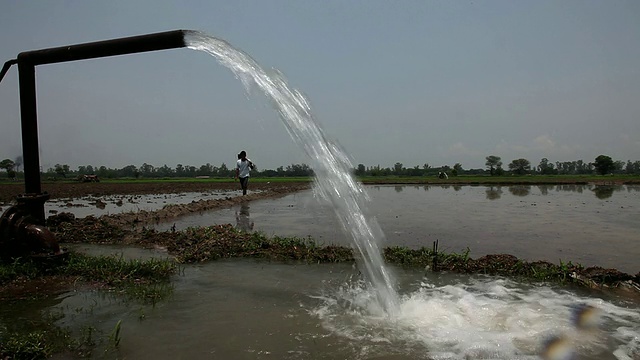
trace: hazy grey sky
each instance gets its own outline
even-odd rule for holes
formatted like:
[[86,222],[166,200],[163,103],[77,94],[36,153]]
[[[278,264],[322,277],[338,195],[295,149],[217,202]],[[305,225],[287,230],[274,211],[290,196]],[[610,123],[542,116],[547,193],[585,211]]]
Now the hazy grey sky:
[[[199,30],[224,39],[248,53],[266,68],[278,68],[293,85],[308,96],[316,116],[329,138],[341,144],[355,164],[390,166],[399,161],[407,167],[427,163],[435,167],[460,162],[464,168],[483,168],[486,155],[499,155],[505,164],[522,156],[537,165],[543,156],[552,161],[593,160],[602,153],[618,160],[640,160],[640,1],[627,1],[429,1],[347,0],[325,1],[165,1],[26,1],[0,0],[0,61],[4,63],[24,51],[179,29]],[[261,94],[248,94],[233,74],[208,55],[188,48],[36,67],[42,167],[47,168],[57,163],[117,167],[147,163],[157,166],[170,165],[232,164],[241,148],[263,169],[307,161],[292,141],[275,113]],[[17,67],[12,68],[0,85],[0,159],[14,158],[21,153]]]

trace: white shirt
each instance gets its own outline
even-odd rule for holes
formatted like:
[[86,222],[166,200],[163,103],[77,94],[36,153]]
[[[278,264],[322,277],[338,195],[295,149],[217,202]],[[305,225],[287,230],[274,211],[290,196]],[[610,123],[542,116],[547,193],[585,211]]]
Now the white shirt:
[[238,159],[237,162],[236,169],[240,170],[239,171],[239,177],[241,178],[248,177],[250,173],[250,167],[251,161],[247,157],[246,161],[242,161],[242,159]]

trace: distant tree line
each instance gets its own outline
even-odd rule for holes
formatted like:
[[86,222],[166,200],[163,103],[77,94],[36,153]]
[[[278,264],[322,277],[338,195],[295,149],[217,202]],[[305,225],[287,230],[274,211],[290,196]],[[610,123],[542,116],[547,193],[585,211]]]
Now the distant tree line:
[[[605,175],[608,174],[617,174],[640,175],[640,161],[614,161],[610,156],[604,155],[600,155],[595,158],[594,162],[584,162],[583,160],[560,162],[553,163],[546,158],[542,158],[538,166],[532,166],[529,160],[522,158],[513,160],[508,164],[509,174],[524,175],[528,174],[537,175],[570,175],[593,174]],[[507,173],[502,167],[502,162],[500,157],[493,155],[486,157],[486,166],[492,176],[499,176]]]
[[[610,156],[600,155],[592,162],[586,162],[582,160],[561,162],[552,162],[545,158],[541,159],[537,166],[531,164],[529,160],[522,158],[513,160],[507,165],[507,169],[503,168],[502,158],[493,154],[485,158],[485,169],[464,169],[460,163],[456,163],[452,167],[445,165],[434,167],[427,164],[406,167],[398,161],[391,167],[357,165],[353,170],[356,176],[438,176],[444,174],[448,176],[469,175],[487,175],[494,176],[517,175],[546,175],[619,174],[640,175],[640,161],[614,161]],[[128,165],[120,169],[101,166],[84,165],[72,170],[68,164],[58,164],[44,171],[44,176],[58,178],[72,178],[83,175],[97,175],[101,178],[165,178],[180,177],[184,178],[203,177],[215,177],[222,178],[233,177],[235,173],[235,166],[229,168],[224,162],[219,166],[215,166],[208,163],[200,166],[178,164],[173,168],[166,165],[158,167],[145,163],[140,166]],[[307,164],[292,164],[285,167],[281,166],[275,169],[256,169],[252,171],[252,176],[259,177],[306,177],[313,176],[313,171]],[[0,161],[0,168],[6,171],[8,178],[16,178],[24,161],[20,156],[13,160],[7,159]]]
[[[101,178],[184,178],[207,177],[227,178],[235,176],[235,166],[230,168],[224,163],[219,166],[215,166],[208,163],[198,167],[190,165],[177,164],[175,168],[170,167],[166,164],[160,167],[156,167],[149,164],[145,163],[139,167],[133,165],[129,165],[122,168],[109,168],[105,166],[95,167],[91,165],[79,166],[75,171],[70,169],[68,165],[62,164],[56,164],[53,168],[49,168],[43,175],[50,177],[75,177],[83,175],[90,175],[94,174]],[[274,170],[267,169],[263,170],[257,168],[252,171],[252,176],[261,177],[305,177],[314,175],[312,170],[307,164],[292,164],[285,167],[281,166]]]

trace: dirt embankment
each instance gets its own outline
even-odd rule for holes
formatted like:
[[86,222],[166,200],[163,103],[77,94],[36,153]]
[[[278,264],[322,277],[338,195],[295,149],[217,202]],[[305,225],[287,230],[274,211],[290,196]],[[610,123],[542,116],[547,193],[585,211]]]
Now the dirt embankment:
[[[52,199],[63,198],[79,198],[87,196],[133,195],[211,192],[223,190],[236,191],[221,199],[198,200],[187,204],[169,204],[156,211],[143,211],[123,213],[100,216],[99,223],[111,226],[107,235],[102,228],[91,225],[96,218],[90,217],[81,221],[75,219],[71,214],[63,213],[49,218],[49,226],[55,226],[58,221],[73,221],[78,228],[74,231],[65,233],[61,240],[65,241],[76,242],[83,236],[90,242],[104,236],[108,238],[117,234],[122,235],[136,229],[140,229],[146,224],[162,222],[190,214],[229,207],[239,203],[261,199],[278,197],[310,188],[312,182],[257,182],[249,184],[249,194],[242,197],[239,182],[186,182],[138,183],[48,183],[42,185],[42,190],[48,192]],[[0,185],[0,201],[10,202],[22,189],[22,185]],[[95,234],[89,235],[97,228],[101,228]]]
[[[214,190],[235,190],[240,188],[238,182],[147,182],[108,183],[104,182],[96,183],[61,183],[42,183],[42,191],[49,193],[52,199],[61,198],[76,198],[86,196],[127,195],[160,194],[192,192],[202,192]],[[276,192],[289,191],[295,191],[304,186],[308,187],[311,183],[299,182],[252,182],[249,186],[249,190],[268,190]],[[17,195],[24,193],[24,186],[21,182],[14,184],[0,184],[0,202],[8,203],[14,200]]]

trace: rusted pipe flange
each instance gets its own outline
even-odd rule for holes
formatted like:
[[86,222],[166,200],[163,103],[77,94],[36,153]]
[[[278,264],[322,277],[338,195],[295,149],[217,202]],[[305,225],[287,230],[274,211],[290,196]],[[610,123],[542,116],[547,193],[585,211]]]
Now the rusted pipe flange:
[[32,210],[39,207],[49,198],[49,194],[45,193],[41,194],[31,194],[21,195],[16,198],[18,203],[6,210],[0,218],[0,256],[5,257],[11,257],[29,255],[36,257],[49,257],[61,255],[64,253],[60,248],[56,239],[52,232],[47,229],[44,225],[44,219],[34,216]]

